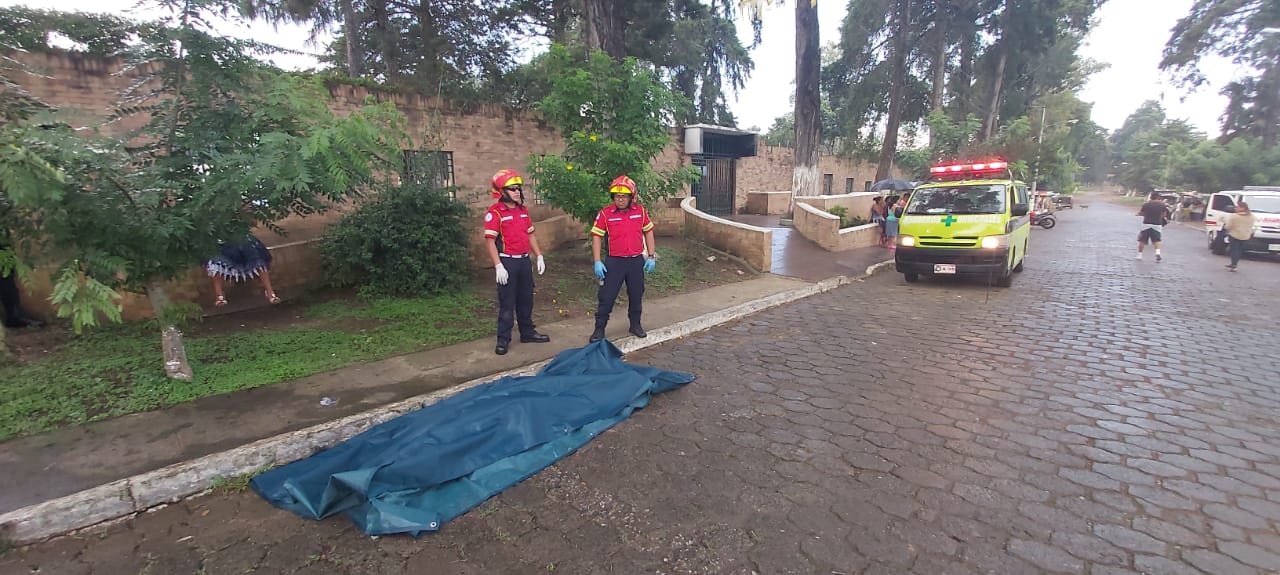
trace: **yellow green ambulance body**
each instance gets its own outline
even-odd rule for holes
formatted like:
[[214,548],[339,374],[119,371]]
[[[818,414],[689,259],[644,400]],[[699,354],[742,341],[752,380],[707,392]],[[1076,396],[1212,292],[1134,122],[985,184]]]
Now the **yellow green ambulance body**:
[[1030,230],[1028,185],[1014,179],[1003,160],[977,163],[953,164],[933,167],[930,181],[915,188],[900,218],[895,258],[896,268],[908,282],[916,282],[922,275],[949,276],[963,275],[980,276],[1001,287],[1011,286],[1013,273],[1021,271],[1028,243]]

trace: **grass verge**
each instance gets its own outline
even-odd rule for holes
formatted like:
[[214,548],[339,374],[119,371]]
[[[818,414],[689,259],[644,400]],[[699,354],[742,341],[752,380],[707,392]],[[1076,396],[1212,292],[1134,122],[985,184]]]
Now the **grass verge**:
[[187,354],[197,377],[188,383],[166,379],[162,373],[159,331],[146,323],[117,326],[77,337],[48,355],[22,364],[0,368],[0,440],[163,407],[214,395],[286,381],[364,361],[476,339],[492,332],[491,322],[476,322],[477,315],[490,315],[491,304],[467,293],[426,298],[388,298],[365,301],[344,299],[316,304],[301,310],[300,315],[311,320],[300,325],[209,334],[190,333],[186,339]]

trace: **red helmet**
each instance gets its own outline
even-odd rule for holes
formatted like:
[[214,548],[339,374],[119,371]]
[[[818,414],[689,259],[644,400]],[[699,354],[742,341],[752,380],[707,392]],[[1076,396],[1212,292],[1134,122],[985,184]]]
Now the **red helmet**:
[[625,175],[620,175],[611,182],[609,192],[611,195],[620,193],[625,194],[630,194],[634,197],[637,191],[636,183],[632,179]]
[[517,171],[510,169],[503,169],[496,173],[491,180],[491,193],[494,199],[501,199],[503,196],[503,188],[510,186],[523,186],[523,179]]

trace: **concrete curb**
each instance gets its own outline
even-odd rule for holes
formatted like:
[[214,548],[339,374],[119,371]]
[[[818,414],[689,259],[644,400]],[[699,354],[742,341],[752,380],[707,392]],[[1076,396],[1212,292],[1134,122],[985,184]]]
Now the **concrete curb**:
[[[344,441],[376,425],[440,401],[457,393],[504,377],[534,374],[551,361],[539,362],[478,379],[300,430],[264,439],[239,447],[105,484],[70,495],[15,510],[0,516],[0,536],[12,543],[27,544],[105,523],[126,519],[137,513],[207,491],[220,479],[253,474],[265,468],[286,464],[306,457]],[[829,291],[890,267],[893,261],[870,265],[858,279],[839,276],[713,312],[651,331],[645,339],[628,337],[614,343],[626,354],[657,345],[765,310]]]

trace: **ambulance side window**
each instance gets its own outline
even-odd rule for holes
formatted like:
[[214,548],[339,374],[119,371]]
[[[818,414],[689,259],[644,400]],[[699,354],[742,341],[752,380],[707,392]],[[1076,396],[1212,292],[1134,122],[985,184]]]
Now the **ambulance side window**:
[[1028,204],[1028,188],[1025,186],[1015,186],[1015,199],[1013,203],[1020,204]]
[[1234,212],[1234,204],[1229,196],[1221,194],[1212,196],[1212,200],[1211,209],[1217,211],[1221,211]]

